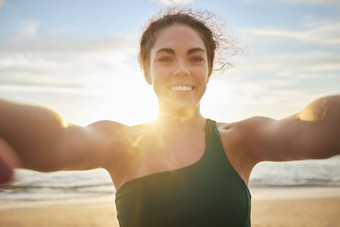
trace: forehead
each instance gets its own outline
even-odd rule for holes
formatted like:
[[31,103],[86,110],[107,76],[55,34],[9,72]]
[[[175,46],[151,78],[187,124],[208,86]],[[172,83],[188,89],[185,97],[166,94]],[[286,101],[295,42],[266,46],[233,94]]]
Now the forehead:
[[203,41],[199,35],[199,33],[187,25],[180,24],[176,24],[159,31],[159,32],[156,36],[155,42],[151,50],[151,54],[155,53],[158,50],[162,48],[170,48],[175,50],[175,52],[177,48],[178,50],[182,49],[185,51],[189,49],[196,48],[200,48],[205,50],[206,51],[205,45]]

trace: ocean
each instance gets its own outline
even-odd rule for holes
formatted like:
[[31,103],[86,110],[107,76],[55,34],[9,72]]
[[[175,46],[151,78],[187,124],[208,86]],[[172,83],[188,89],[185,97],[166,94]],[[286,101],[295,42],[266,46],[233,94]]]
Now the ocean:
[[[30,170],[18,169],[16,172],[16,178],[13,184],[3,186],[0,190],[0,204],[5,206],[26,203],[24,202],[61,201],[87,199],[93,199],[100,200],[101,198],[110,199],[114,202],[115,188],[107,171],[103,169],[99,169],[84,171],[62,171],[47,173],[42,173]],[[264,162],[256,165],[250,177],[249,188],[268,187],[336,187],[340,189],[340,155],[332,158],[324,160],[315,160],[284,162]]]

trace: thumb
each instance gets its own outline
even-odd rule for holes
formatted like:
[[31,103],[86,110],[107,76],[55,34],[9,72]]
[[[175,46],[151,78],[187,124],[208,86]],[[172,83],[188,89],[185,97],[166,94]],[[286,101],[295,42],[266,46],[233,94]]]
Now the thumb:
[[4,139],[0,137],[0,184],[8,183],[9,182],[13,179],[14,173],[14,168],[19,167],[20,167],[20,161],[14,151]]
[[9,164],[4,161],[0,155],[0,184],[8,183],[9,182],[13,179],[14,173],[13,168],[9,166]]

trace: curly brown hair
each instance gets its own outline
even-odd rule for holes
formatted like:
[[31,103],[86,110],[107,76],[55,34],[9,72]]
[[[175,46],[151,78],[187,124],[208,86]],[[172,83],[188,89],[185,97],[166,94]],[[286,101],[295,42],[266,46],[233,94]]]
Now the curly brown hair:
[[[196,31],[197,31],[205,45],[207,52],[209,73],[209,77],[213,70],[220,71],[232,66],[231,62],[229,60],[230,56],[237,54],[236,41],[232,36],[232,32],[226,32],[224,20],[218,17],[210,11],[203,11],[185,8],[172,7],[165,10],[165,12],[161,12],[149,20],[145,27],[140,40],[139,63],[144,73],[148,73],[150,61],[150,51],[157,37],[157,34],[162,30],[175,24],[182,24],[187,25]],[[216,60],[215,54],[216,50],[218,56]],[[219,66],[214,69],[214,64]]]

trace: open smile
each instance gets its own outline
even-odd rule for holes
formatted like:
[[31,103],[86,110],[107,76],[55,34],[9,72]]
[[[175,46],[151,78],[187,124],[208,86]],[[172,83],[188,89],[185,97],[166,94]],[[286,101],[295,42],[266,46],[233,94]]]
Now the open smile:
[[179,85],[175,86],[170,86],[167,88],[171,91],[178,92],[189,92],[195,89],[195,87],[194,86],[182,85]]

